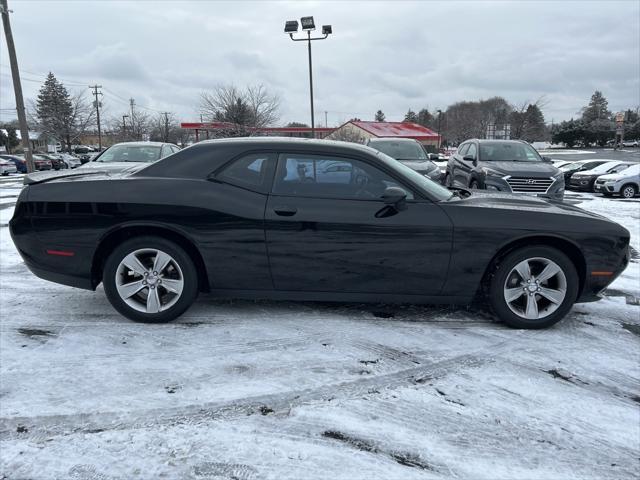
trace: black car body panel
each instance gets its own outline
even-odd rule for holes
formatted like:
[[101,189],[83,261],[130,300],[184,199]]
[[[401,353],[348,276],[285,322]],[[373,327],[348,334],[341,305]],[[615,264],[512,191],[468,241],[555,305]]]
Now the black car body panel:
[[[10,227],[14,241],[27,266],[40,277],[75,287],[94,289],[101,281],[102,263],[115,239],[137,234],[158,234],[175,239],[191,252],[204,277],[201,287],[220,296],[429,303],[468,303],[475,295],[493,259],[511,246],[536,243],[558,245],[574,257],[581,277],[581,300],[587,301],[604,288],[625,268],[628,258],[629,232],[614,222],[562,203],[529,197],[482,193],[463,199],[456,197],[438,201],[416,183],[402,177],[377,159],[374,149],[327,141],[292,141],[288,139],[255,139],[203,142],[131,174],[65,174],[27,185],[20,195]],[[360,200],[281,195],[229,184],[220,179],[219,173],[228,163],[251,152],[290,153],[342,156],[366,162],[395,177],[415,197],[406,201],[406,209],[395,211],[378,199]],[[590,275],[599,271],[616,272],[606,277]],[[276,174],[269,172],[269,185]]]

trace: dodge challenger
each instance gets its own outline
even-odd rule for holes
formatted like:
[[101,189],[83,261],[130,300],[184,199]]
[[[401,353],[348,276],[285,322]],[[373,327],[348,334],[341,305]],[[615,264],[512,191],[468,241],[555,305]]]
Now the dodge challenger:
[[28,268],[40,278],[93,291],[101,282],[112,307],[133,321],[168,322],[185,312],[201,291],[224,297],[359,302],[463,304],[482,301],[501,321],[514,328],[544,328],[561,320],[576,302],[593,301],[624,270],[628,261],[629,232],[616,223],[563,202],[550,199],[444,188],[381,152],[362,145],[321,140],[280,138],[248,138],[205,141],[180,151],[146,167],[122,173],[76,170],[63,173],[36,173],[27,176],[10,223],[11,236]]

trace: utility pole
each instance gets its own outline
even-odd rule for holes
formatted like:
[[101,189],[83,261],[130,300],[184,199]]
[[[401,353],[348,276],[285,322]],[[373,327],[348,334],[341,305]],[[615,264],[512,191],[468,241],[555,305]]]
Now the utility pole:
[[329,112],[325,111],[324,110],[325,118],[325,128],[329,127],[328,126],[327,117],[327,113]]
[[101,102],[98,100],[98,96],[103,94],[97,90],[103,87],[100,85],[94,85],[88,87],[93,90],[93,94],[95,98],[94,104],[96,109],[97,119],[98,138],[98,142],[99,150],[102,151],[101,134],[100,111]]
[[131,117],[130,121],[131,125],[131,130],[134,140],[138,140],[137,136],[135,132],[135,128],[134,124],[135,116],[134,112],[135,100],[132,98],[130,98],[130,105]]
[[122,122],[123,136],[125,141],[127,137],[126,130],[126,118],[130,117],[128,116],[130,115],[122,115]]
[[164,121],[165,125],[164,134],[164,142],[168,142],[169,132],[169,123],[168,116],[170,112],[162,112],[162,115],[164,115]]
[[[209,137],[209,129],[207,129],[205,130],[206,134],[206,138],[208,141]],[[201,123],[204,123],[203,114],[200,114],[200,117]]]
[[27,168],[28,173],[35,171],[32,155],[25,109],[16,53],[10,24],[9,13],[11,12],[8,8],[7,0],[0,0],[0,13],[2,16],[2,21],[5,34],[12,75],[18,120],[20,125],[21,139],[24,151]]

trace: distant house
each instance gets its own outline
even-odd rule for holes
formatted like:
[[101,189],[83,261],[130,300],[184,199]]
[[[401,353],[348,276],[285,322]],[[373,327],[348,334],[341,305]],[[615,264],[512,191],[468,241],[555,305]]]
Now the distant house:
[[438,148],[439,140],[439,135],[430,129],[419,124],[407,122],[382,122],[353,120],[345,123],[336,129],[326,137],[327,139],[357,141],[363,142],[370,138],[410,138],[418,141],[428,147]]
[[[29,138],[31,146],[32,151],[47,151],[47,140],[45,136],[38,132],[29,131]],[[19,129],[16,129],[16,136],[19,141],[22,141],[21,132]],[[8,133],[6,129],[0,129],[1,132],[6,136],[8,136]],[[21,144],[17,149],[22,149]]]

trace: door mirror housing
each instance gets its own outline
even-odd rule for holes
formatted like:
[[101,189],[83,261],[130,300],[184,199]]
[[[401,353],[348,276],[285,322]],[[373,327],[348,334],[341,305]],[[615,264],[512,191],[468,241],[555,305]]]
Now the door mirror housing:
[[468,154],[463,156],[463,160],[468,161],[475,161],[475,157],[472,155],[468,155]]
[[406,204],[406,200],[407,194],[402,188],[396,187],[387,187],[382,195],[382,199],[385,204],[392,206],[396,208],[396,210],[404,210],[407,208]]

